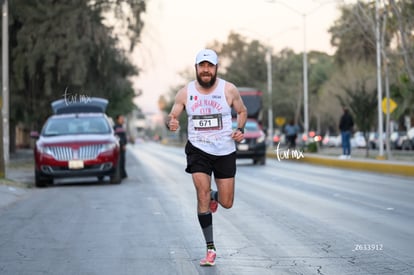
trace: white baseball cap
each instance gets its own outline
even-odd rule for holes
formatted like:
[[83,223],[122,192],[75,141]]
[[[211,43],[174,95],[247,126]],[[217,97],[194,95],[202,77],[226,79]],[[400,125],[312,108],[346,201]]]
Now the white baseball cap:
[[196,59],[196,64],[198,64],[204,61],[206,61],[214,65],[217,65],[218,61],[218,57],[216,53],[216,52],[210,49],[203,49],[197,54]]

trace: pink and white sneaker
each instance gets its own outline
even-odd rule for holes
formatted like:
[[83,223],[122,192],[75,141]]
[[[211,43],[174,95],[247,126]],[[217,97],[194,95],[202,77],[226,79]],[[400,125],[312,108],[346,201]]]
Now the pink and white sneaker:
[[204,259],[200,260],[200,266],[213,266],[215,265],[216,251],[213,249],[208,249],[207,252],[206,257]]

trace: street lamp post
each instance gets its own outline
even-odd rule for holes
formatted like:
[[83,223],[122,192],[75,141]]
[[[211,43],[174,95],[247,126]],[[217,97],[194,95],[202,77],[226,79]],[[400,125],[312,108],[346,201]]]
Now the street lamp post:
[[[272,142],[273,138],[274,129],[273,124],[273,108],[272,110],[273,104],[272,105],[273,100],[272,95],[273,90],[272,75],[272,53],[273,49],[270,45],[270,37],[262,37],[266,39],[266,49],[267,49],[266,53],[267,75],[267,83],[268,99],[269,103],[268,110],[268,136],[269,142]],[[290,30],[296,29],[298,27],[296,26],[292,26],[279,32],[271,36],[275,37]],[[251,32],[257,35],[261,36],[263,36],[250,30],[243,29],[239,29],[244,32],[245,31]]]
[[294,12],[298,14],[302,15],[303,19],[303,96],[304,96],[303,100],[304,108],[303,106],[304,118],[304,136],[308,137],[309,127],[308,106],[308,64],[307,59],[306,30],[306,18],[307,14],[306,13],[302,13],[283,2],[278,2],[280,1],[273,0],[268,2],[274,3],[278,3],[283,5]]
[[268,115],[268,136],[270,143],[273,139],[273,119],[272,98],[272,88],[273,90],[272,83],[272,50],[270,46],[268,46],[267,51],[266,60],[267,58],[267,84],[269,100]]
[[10,142],[9,131],[9,52],[8,54],[9,48],[8,44],[9,42],[9,37],[8,26],[9,28],[8,20],[9,16],[8,1],[4,0],[2,7],[2,70],[2,96],[0,104],[1,104],[2,120],[1,124],[3,128],[2,145],[3,153],[4,162],[6,165],[9,161],[9,146]]
[[307,51],[307,47],[306,43],[307,39],[306,34],[306,14],[303,14],[303,30],[304,28],[303,35],[303,79],[304,105],[304,134],[307,138],[308,137],[309,127],[308,106],[308,74]]
[[377,75],[377,84],[378,118],[378,126],[379,148],[379,158],[383,158],[383,154],[384,150],[383,145],[383,121],[381,104],[382,102],[382,88],[381,65],[381,48],[380,31],[379,8],[379,0],[376,0],[375,6],[376,12],[376,41]]
[[304,134],[307,138],[309,130],[309,116],[308,105],[309,107],[308,100],[308,70],[307,51],[307,47],[306,40],[307,42],[306,30],[306,26],[307,16],[314,12],[324,5],[331,2],[336,2],[334,1],[330,1],[322,3],[321,2],[319,6],[307,13],[300,12],[300,11],[283,2],[275,0],[271,0],[266,2],[274,3],[278,3],[284,6],[294,12],[302,16],[303,20],[303,92],[304,100],[303,104],[304,104],[303,110],[304,114]]

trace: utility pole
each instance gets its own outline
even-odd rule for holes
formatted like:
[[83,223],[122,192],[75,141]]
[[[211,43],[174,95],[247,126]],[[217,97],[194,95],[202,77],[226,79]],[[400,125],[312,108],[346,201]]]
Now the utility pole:
[[272,96],[272,91],[273,87],[272,82],[272,48],[268,45],[266,58],[267,60],[267,84],[269,101],[268,118],[268,136],[270,144],[273,140],[273,131],[274,133],[273,124],[273,106],[272,101],[273,103]]
[[8,44],[9,40],[8,27],[8,0],[3,0],[2,3],[2,84],[1,113],[1,133],[2,140],[0,143],[0,177],[3,178],[6,176],[6,171],[5,167],[9,160],[9,55],[8,53],[9,49]]
[[379,0],[376,0],[376,6],[375,4],[376,12],[376,46],[377,68],[377,89],[378,111],[378,127],[379,149],[379,153],[378,158],[383,160],[384,156],[384,152],[383,143],[384,145],[383,136],[383,126],[382,105],[381,107],[382,99],[382,88],[381,65],[381,46],[380,27],[379,4]]
[[304,103],[303,101],[304,107],[304,134],[306,137],[306,141],[308,141],[309,135],[309,113],[308,106],[309,108],[308,97],[308,65],[307,50],[307,46],[306,42],[307,40],[306,31],[307,33],[306,26],[306,19],[307,15],[304,13],[303,15],[302,13],[303,19],[303,83]]
[[317,7],[310,11],[306,13],[300,11],[288,4],[282,1],[274,0],[270,0],[266,2],[280,4],[284,6],[295,13],[302,16],[303,20],[303,100],[304,100],[303,104],[304,130],[304,134],[308,140],[309,126],[309,113],[308,90],[308,73],[307,40],[307,16],[315,12],[321,7],[326,4],[335,2],[337,1],[329,1],[321,3]]

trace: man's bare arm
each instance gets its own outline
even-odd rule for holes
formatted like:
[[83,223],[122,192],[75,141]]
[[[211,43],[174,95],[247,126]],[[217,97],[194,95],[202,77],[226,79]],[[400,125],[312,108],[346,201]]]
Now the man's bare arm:
[[[229,83],[227,83],[227,95],[229,100],[230,98],[230,105],[233,107],[237,114],[237,128],[239,128],[244,129],[247,118],[247,109],[245,106],[238,90],[233,84]],[[233,132],[232,137],[235,141],[239,142],[243,140],[244,138],[244,133],[238,130],[237,130]]]
[[186,87],[184,87],[176,95],[174,104],[168,116],[167,117],[166,124],[167,128],[171,131],[176,131],[179,127],[179,123],[178,118],[184,109],[185,107],[187,91]]
[[244,128],[247,118],[247,109],[242,99],[238,90],[235,86],[231,84],[229,88],[229,95],[231,96],[232,100],[232,106],[236,112],[237,114],[237,128]]

